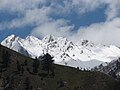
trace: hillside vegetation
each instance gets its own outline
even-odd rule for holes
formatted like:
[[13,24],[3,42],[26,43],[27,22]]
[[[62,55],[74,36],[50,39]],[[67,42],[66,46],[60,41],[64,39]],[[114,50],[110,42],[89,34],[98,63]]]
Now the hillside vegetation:
[[20,54],[7,48],[0,45],[0,90],[119,90],[120,86],[120,83],[117,81],[106,75],[102,73],[98,72],[82,71],[78,69],[64,66],[54,64],[54,75],[52,75],[51,71],[48,75],[45,70],[42,69],[43,66],[41,61],[36,62],[39,63],[37,70],[37,72],[34,72],[33,67],[34,69],[33,64],[35,61],[35,60]]

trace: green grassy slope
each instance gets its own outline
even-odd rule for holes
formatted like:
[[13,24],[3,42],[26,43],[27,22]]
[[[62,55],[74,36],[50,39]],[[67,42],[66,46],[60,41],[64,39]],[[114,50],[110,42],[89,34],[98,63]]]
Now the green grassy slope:
[[[42,70],[42,66],[40,61],[39,71],[38,69],[39,72],[35,74],[32,71],[32,69],[33,59],[30,58],[20,54],[7,48],[0,45],[0,65],[3,65],[2,64],[2,56],[3,52],[4,52],[8,51],[11,57],[11,62],[9,65],[9,67],[1,69],[2,67],[0,66],[0,90],[119,90],[120,87],[118,86],[120,85],[119,82],[104,74],[99,72],[81,71],[77,69],[69,67],[67,67],[59,65],[54,65],[55,75],[54,77],[46,74],[46,71]],[[24,69],[24,73],[23,74],[18,72],[17,67],[17,61],[19,61],[21,65],[22,64]],[[24,64],[25,61],[27,61],[27,65]],[[28,85],[29,89],[26,88]],[[28,82],[27,84],[25,83]],[[10,87],[11,85],[11,89]],[[7,80],[4,80],[5,79]]]

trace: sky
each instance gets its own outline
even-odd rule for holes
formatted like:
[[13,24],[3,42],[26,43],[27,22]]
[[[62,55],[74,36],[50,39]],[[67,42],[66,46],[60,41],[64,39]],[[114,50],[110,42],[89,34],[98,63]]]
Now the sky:
[[120,0],[0,0],[0,42],[9,35],[14,34],[20,37],[24,38],[28,36],[28,35],[32,35],[37,37],[41,39],[45,36],[50,34],[52,35],[65,37],[70,40],[74,42],[80,41],[80,39],[86,39],[94,43],[98,44],[111,45],[111,44],[115,45],[120,46]]

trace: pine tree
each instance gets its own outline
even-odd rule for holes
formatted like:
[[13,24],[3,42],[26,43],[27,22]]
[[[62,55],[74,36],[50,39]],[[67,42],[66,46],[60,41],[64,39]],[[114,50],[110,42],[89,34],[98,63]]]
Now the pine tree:
[[27,65],[27,60],[25,60],[24,63],[24,65]]
[[38,57],[36,57],[33,63],[32,68],[33,66],[33,71],[34,73],[38,73],[38,69],[40,64],[39,60],[36,58]]
[[3,62],[3,67],[6,68],[9,66],[11,58],[10,60],[10,56],[11,56],[8,52],[7,50],[5,53],[4,51],[2,56]]
[[26,77],[25,80],[24,84],[25,86],[25,90],[30,90],[30,81],[28,77]]
[[53,59],[52,61],[53,57],[51,57],[51,55],[47,53],[47,54],[43,56],[43,61],[42,59],[43,66],[43,70],[46,70],[48,75],[51,70],[52,74],[53,76],[54,74],[54,69],[53,64],[54,60]]
[[8,86],[9,89],[7,90],[14,90],[15,81],[14,77],[11,77],[9,84],[9,88]]
[[24,68],[22,64],[21,71],[22,75],[24,72]]
[[5,75],[2,79],[1,83],[2,83],[3,90],[8,90],[10,78],[7,76],[6,78]]
[[17,69],[20,73],[21,69],[21,66],[19,61],[17,61]]
[[1,51],[1,43],[0,45],[0,53]]

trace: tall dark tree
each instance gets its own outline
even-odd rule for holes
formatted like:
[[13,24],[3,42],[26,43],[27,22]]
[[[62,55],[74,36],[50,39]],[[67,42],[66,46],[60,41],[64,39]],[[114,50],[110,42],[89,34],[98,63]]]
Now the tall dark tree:
[[8,89],[9,85],[10,78],[8,76],[6,77],[4,76],[1,81],[2,87],[3,89],[1,90],[10,90]]
[[10,60],[11,55],[8,53],[8,51],[5,52],[4,51],[2,55],[3,63],[3,67],[7,68],[9,66],[11,58]]
[[24,65],[27,65],[28,63],[26,59],[24,62]]
[[[0,45],[0,58],[2,53],[1,47],[1,43]],[[1,58],[0,61],[1,63]]]
[[14,90],[15,82],[15,78],[14,77],[10,77],[10,80],[8,90]]
[[21,68],[21,72],[23,75],[24,71],[24,66],[22,64]]
[[40,61],[36,58],[38,57],[36,57],[33,63],[32,68],[33,66],[33,71],[34,73],[38,73],[38,69],[40,64]]
[[58,87],[64,87],[65,85],[64,81],[61,79],[56,83],[60,86]]
[[25,80],[24,84],[25,86],[25,90],[30,90],[30,82],[29,77],[26,77]]
[[21,65],[19,61],[17,61],[17,69],[19,73],[21,70]]
[[0,53],[1,51],[1,43],[0,45]]
[[53,64],[54,60],[53,59],[52,61],[53,57],[51,57],[51,55],[47,53],[47,54],[43,56],[42,64],[43,66],[43,70],[46,70],[48,75],[49,74],[51,70],[53,76],[54,74],[54,69]]

